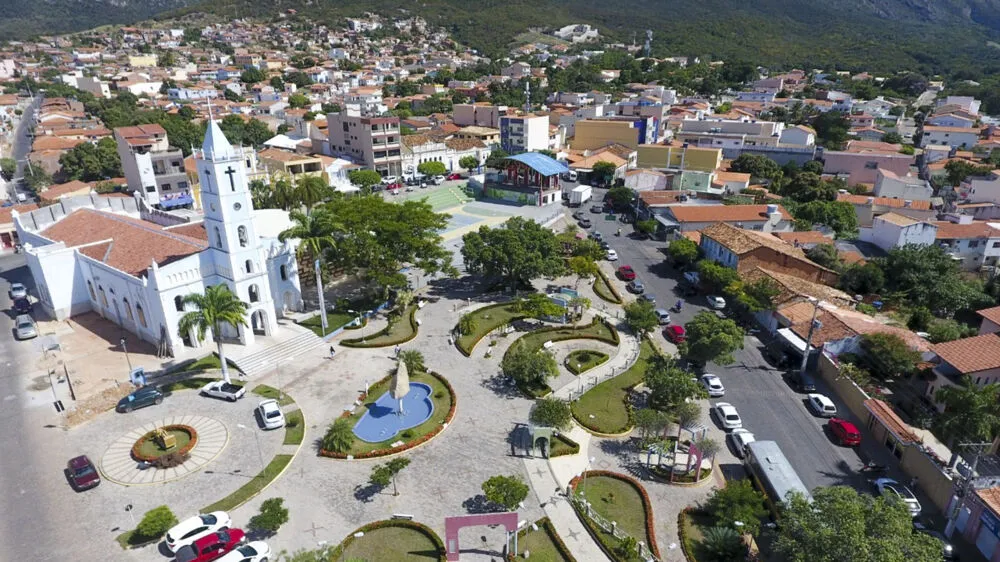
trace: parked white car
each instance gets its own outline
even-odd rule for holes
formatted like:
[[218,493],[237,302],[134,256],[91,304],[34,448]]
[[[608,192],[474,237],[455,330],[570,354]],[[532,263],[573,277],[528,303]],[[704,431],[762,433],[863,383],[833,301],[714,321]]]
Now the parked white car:
[[710,397],[722,397],[725,393],[725,388],[718,376],[711,374],[705,374],[700,377],[699,381],[705,389]]
[[879,478],[874,481],[874,485],[879,495],[889,497],[897,497],[906,505],[912,517],[916,517],[921,513],[922,507],[913,493],[909,488],[890,478]]
[[740,458],[744,458],[747,445],[755,441],[755,435],[746,429],[738,428],[729,433],[727,436],[732,442],[737,455]]
[[616,261],[619,259],[616,250],[612,249],[608,249],[610,250],[607,250],[606,259],[609,261]]
[[11,299],[22,298],[27,298],[27,288],[21,283],[16,282],[11,284],[9,290],[8,294]]
[[724,298],[720,296],[710,295],[707,298],[708,305],[712,308],[718,310],[723,310],[726,306],[726,302]]
[[814,393],[807,395],[809,405],[816,415],[823,417],[835,417],[837,414],[837,409],[833,402],[823,394]]
[[181,548],[188,545],[205,536],[231,526],[231,519],[228,513],[223,511],[218,511],[205,514],[196,515],[177,524],[167,532],[165,539],[166,545],[170,552],[175,552]]
[[725,402],[719,402],[714,406],[713,411],[724,429],[737,429],[742,428],[742,421],[736,409],[732,404]]
[[208,383],[202,387],[200,391],[202,395],[223,399],[234,402],[241,398],[245,395],[246,391],[245,386],[236,385],[219,380]]
[[217,560],[216,562],[267,562],[268,557],[271,553],[269,546],[264,541],[254,541],[238,547]]
[[283,413],[277,400],[273,399],[267,399],[259,402],[257,409],[265,429],[277,429],[285,426],[285,421]]

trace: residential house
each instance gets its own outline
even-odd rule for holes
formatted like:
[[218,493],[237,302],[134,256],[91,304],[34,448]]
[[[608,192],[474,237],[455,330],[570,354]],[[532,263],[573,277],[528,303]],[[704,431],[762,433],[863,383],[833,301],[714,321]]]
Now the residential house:
[[836,272],[813,262],[806,257],[803,250],[790,245],[766,232],[758,232],[721,222],[702,229],[700,246],[705,258],[737,270],[742,274],[760,267],[768,270],[793,276],[816,283],[835,285],[839,276]]
[[854,206],[859,227],[871,227],[875,217],[891,212],[918,220],[936,220],[937,213],[931,201],[915,200],[910,200],[839,193],[837,197],[837,201],[849,202]]
[[195,201],[191,192],[191,186],[185,170],[183,153],[180,149],[170,146],[166,131],[159,124],[151,124],[117,128],[113,132],[128,187],[131,191],[140,193],[149,205],[165,209],[180,207],[192,207]]
[[752,269],[746,269],[741,272],[741,280],[745,283],[753,283],[766,280],[779,292],[771,298],[772,309],[758,312],[755,316],[761,326],[769,333],[774,334],[779,328],[787,327],[787,323],[783,324],[777,310],[791,304],[807,301],[811,298],[815,298],[838,307],[851,307],[854,303],[852,297],[843,291],[830,286],[804,279],[797,275],[776,271],[760,266]]
[[924,125],[922,129],[922,135],[920,141],[921,148],[933,145],[949,146],[953,148],[964,149],[969,149],[977,145],[982,130],[975,128]]
[[974,115],[978,115],[981,104],[981,101],[977,100],[973,97],[969,96],[948,96],[943,99],[937,101],[937,108],[939,108],[950,105],[954,105],[961,109],[966,111]]
[[956,111],[951,113],[937,114],[930,116],[924,121],[925,126],[928,125],[940,127],[971,129],[974,127],[978,119],[978,116],[972,115],[960,111]]
[[503,115],[500,119],[501,149],[511,154],[549,149],[550,144],[549,121],[547,117],[528,114],[520,116]]
[[302,178],[312,176],[322,177],[324,169],[323,161],[318,157],[275,148],[266,148],[258,153],[258,158],[269,174],[277,173],[284,175],[294,182]]
[[640,194],[640,212],[657,220],[668,233],[681,233],[693,231],[701,231],[717,223],[726,223],[742,229],[770,232],[794,231],[794,220],[791,214],[781,206],[776,204],[764,205],[713,205],[686,203],[665,205],[661,207],[645,203],[645,196],[651,194],[647,192]]
[[977,313],[982,318],[980,326],[978,331],[978,335],[993,334],[1000,332],[1000,306],[999,306],[978,310]]
[[478,126],[468,126],[462,128],[453,134],[454,138],[461,139],[477,140],[486,146],[499,146],[501,141],[500,129]]
[[968,176],[961,184],[959,188],[960,196],[967,199],[973,203],[1000,203],[1000,171],[994,170],[983,176]]
[[462,126],[473,126],[486,127],[496,129],[500,129],[500,119],[508,114],[508,108],[505,106],[498,106],[483,102],[479,102],[468,104],[457,104],[453,106],[453,121],[455,125]]
[[334,155],[341,155],[356,163],[362,164],[377,171],[384,176],[399,176],[402,172],[402,150],[399,117],[363,117],[358,109],[346,109],[339,113],[331,113],[327,115],[328,131],[330,142],[330,149]]
[[848,185],[873,184],[877,177],[877,173],[880,168],[889,170],[898,176],[904,176],[908,174],[910,166],[915,164],[915,156],[902,154],[895,150],[871,149],[859,145],[856,149],[849,146],[847,151],[826,151],[823,155],[824,167],[822,172],[842,177],[847,181]]
[[970,271],[978,270],[982,267],[996,267],[1000,251],[1000,223],[992,223],[981,221],[974,221],[971,215],[945,215],[952,220],[938,221],[933,223],[937,228],[935,242],[943,248],[956,260],[960,262],[962,269]]
[[651,144],[641,145],[636,148],[637,167],[674,170],[686,170],[709,173],[721,167],[723,161],[722,150],[715,148],[702,148],[676,143],[668,144]]
[[932,360],[935,364],[932,372],[935,378],[928,384],[925,394],[935,402],[939,411],[944,411],[944,405],[933,400],[938,389],[948,386],[959,386],[963,377],[968,376],[973,385],[980,387],[993,383],[1000,382],[1000,333],[986,333],[976,336],[935,344],[930,350],[936,355]]
[[874,186],[874,193],[876,197],[894,198],[898,199],[930,201],[933,197],[933,189],[929,182],[912,175],[900,176],[888,169],[878,169]]
[[590,119],[577,120],[575,124],[575,135],[572,142],[572,148],[580,150],[596,149],[611,143],[621,144],[635,151],[639,145],[656,143],[658,123],[654,117],[632,116],[627,117],[615,116]]
[[934,223],[918,220],[893,212],[889,212],[874,218],[871,227],[860,227],[860,240],[874,244],[886,251],[910,244],[925,246],[934,244],[938,228]]
[[781,129],[779,140],[779,144],[802,146],[815,146],[816,133],[814,129],[805,125],[797,125]]

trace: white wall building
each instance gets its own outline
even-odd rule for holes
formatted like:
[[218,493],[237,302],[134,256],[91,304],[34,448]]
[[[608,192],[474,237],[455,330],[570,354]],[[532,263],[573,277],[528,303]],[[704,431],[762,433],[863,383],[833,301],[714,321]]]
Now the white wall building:
[[210,124],[201,150],[195,156],[206,214],[202,222],[187,222],[182,218],[148,208],[141,199],[104,198],[94,195],[63,199],[55,205],[13,217],[43,309],[58,320],[93,310],[128,331],[172,354],[182,346],[200,347],[196,334],[179,334],[178,323],[186,310],[182,300],[185,295],[204,292],[206,286],[224,284],[248,305],[248,326],[224,326],[221,336],[251,346],[257,335],[271,335],[277,326],[276,319],[286,310],[301,308],[301,294],[295,255],[296,241],[279,242],[276,234],[291,224],[285,212],[272,210],[254,211],[244,168],[244,150],[232,148],[214,120]]
[[874,186],[874,196],[910,200],[922,200],[929,201],[933,196],[933,189],[929,182],[912,175],[900,176],[887,169],[878,169]]
[[860,232],[860,240],[874,244],[886,251],[909,244],[924,246],[933,244],[938,230],[937,226],[931,223],[917,220],[898,214],[890,212],[874,218],[871,227],[861,227]]
[[980,130],[973,128],[973,129],[962,127],[948,127],[925,125],[922,129],[923,132],[920,141],[920,146],[924,147],[932,145],[942,145],[962,149],[970,149],[975,146],[979,138]]

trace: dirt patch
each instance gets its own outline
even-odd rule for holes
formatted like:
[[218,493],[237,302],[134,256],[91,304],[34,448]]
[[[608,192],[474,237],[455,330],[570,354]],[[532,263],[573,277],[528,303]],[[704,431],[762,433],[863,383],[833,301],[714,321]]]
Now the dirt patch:
[[133,387],[124,384],[117,387],[109,388],[76,403],[74,409],[68,411],[65,420],[65,425],[69,428],[79,425],[93,418],[102,413],[114,408],[119,400],[130,393]]

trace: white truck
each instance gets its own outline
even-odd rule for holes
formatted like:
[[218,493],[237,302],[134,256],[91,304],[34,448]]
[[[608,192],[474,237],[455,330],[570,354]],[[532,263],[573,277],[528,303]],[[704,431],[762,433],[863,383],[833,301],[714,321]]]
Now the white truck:
[[571,190],[569,200],[569,205],[574,207],[583,205],[592,198],[592,186],[580,185]]

